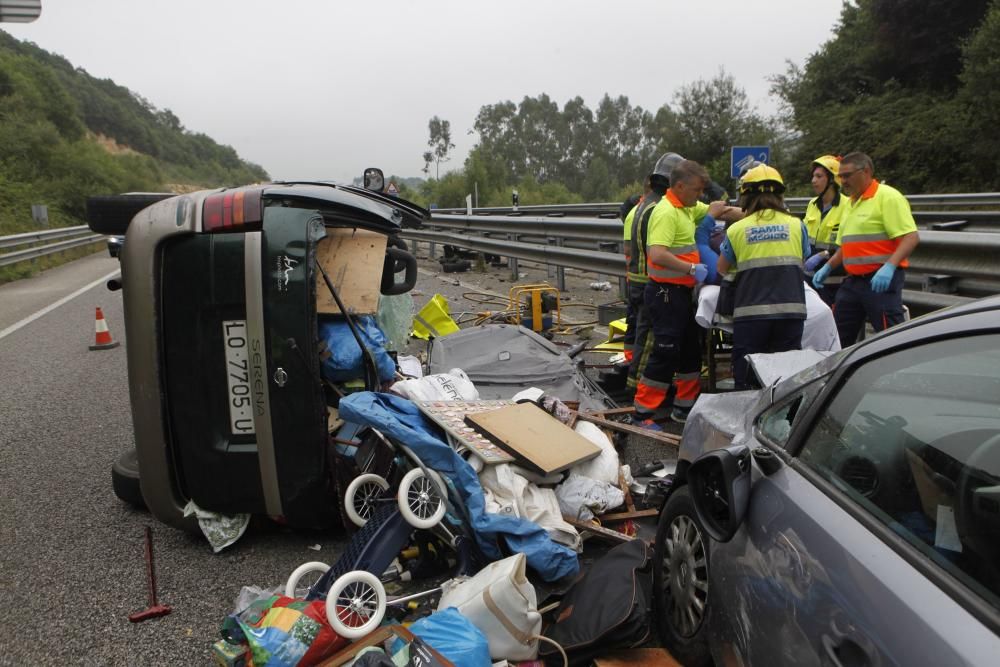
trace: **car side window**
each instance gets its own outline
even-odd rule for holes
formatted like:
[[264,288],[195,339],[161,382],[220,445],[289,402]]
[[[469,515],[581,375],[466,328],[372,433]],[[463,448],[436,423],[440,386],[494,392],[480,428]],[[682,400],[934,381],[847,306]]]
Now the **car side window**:
[[824,386],[825,378],[812,382],[765,411],[758,417],[756,424],[758,438],[778,447],[785,447],[792,429],[801,419],[816,396]]
[[1000,385],[1000,335],[980,335],[930,342],[866,361],[847,378],[814,424],[799,455],[802,462],[834,484],[859,506],[996,607],[1000,608]]

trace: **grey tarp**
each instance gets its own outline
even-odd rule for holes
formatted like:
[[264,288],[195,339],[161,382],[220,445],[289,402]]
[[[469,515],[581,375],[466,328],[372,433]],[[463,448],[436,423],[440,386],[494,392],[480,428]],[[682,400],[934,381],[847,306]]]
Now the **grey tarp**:
[[504,324],[489,324],[466,329],[432,340],[428,361],[429,373],[444,373],[454,368],[461,368],[475,385],[482,399],[507,399],[525,388],[534,386],[564,401],[579,401],[581,410],[603,410],[615,407],[613,401],[582,372],[576,360],[570,357],[558,346],[527,328]]

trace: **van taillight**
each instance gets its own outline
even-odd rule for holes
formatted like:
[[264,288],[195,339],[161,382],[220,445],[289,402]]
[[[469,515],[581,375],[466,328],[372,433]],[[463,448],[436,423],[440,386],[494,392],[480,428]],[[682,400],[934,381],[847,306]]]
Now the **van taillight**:
[[256,227],[262,220],[262,190],[258,188],[250,189],[226,190],[220,193],[211,195],[204,200],[203,207],[203,229],[210,232],[241,231],[248,231]]

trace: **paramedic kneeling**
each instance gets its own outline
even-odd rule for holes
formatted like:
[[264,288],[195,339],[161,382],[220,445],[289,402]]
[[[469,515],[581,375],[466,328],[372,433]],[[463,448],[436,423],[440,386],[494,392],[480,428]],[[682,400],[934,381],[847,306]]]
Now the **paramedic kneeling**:
[[877,333],[904,321],[902,290],[907,259],[919,243],[919,235],[907,201],[900,192],[874,179],[872,159],[863,153],[851,153],[842,159],[839,172],[844,192],[852,199],[838,232],[837,243],[839,249],[813,277],[813,285],[820,290],[832,268],[843,265],[848,275],[837,294],[833,309],[842,348],[855,343],[866,318]]
[[736,390],[750,389],[746,355],[761,352],[780,352],[800,349],[805,319],[807,314],[802,263],[809,250],[809,237],[804,222],[787,213],[782,195],[785,188],[780,173],[772,167],[762,164],[749,170],[740,181],[740,204],[747,216],[730,226],[720,249],[718,269],[721,275],[733,268],[736,273],[733,316],[733,340],[732,359]]

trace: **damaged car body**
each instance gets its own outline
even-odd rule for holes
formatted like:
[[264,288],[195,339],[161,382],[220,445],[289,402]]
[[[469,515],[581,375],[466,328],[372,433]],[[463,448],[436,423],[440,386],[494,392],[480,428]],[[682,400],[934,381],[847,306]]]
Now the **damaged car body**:
[[[136,450],[125,454],[113,471],[119,497],[133,473],[136,493],[125,500],[144,504],[158,520],[179,528],[197,529],[183,511],[189,501],[213,512],[264,514],[295,527],[324,528],[339,521],[327,458],[327,402],[317,355],[317,280],[323,283],[316,264],[316,246],[330,228],[364,229],[390,238],[379,287],[382,294],[398,294],[411,289],[416,279],[416,261],[397,237],[402,228],[419,226],[428,213],[414,204],[368,189],[325,182],[281,182],[173,196],[95,197],[87,203],[91,228],[106,234],[126,234],[120,253],[123,294],[128,345],[128,368]],[[374,188],[382,173],[370,168],[364,178]]]
[[786,379],[778,379],[756,391],[702,396],[684,429],[677,475],[658,524],[654,582],[661,636],[674,655],[686,665],[978,665],[995,663],[1000,645],[1000,298],[994,296],[920,318],[835,354]]

